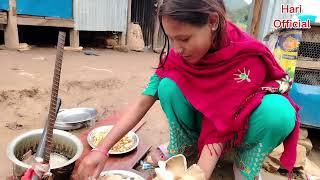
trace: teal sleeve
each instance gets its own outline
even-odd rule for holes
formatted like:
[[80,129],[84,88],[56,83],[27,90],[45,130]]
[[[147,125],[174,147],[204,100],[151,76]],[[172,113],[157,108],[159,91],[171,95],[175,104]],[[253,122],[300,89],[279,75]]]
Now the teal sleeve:
[[157,74],[153,74],[150,79],[149,82],[146,87],[143,91],[142,95],[147,95],[151,96],[158,97],[158,87],[161,80],[158,76]]

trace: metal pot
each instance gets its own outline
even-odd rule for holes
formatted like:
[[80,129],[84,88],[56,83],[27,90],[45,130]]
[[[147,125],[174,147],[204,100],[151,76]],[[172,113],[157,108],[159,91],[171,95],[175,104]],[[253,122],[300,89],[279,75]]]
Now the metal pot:
[[[57,180],[60,179],[69,179],[74,167],[76,160],[81,156],[83,149],[83,145],[80,139],[70,133],[63,131],[54,129],[53,134],[53,152],[57,153],[66,157],[69,159],[67,162],[56,167],[51,167],[51,171],[53,175],[53,179]],[[7,155],[13,163],[13,174],[15,178],[20,178],[28,168],[32,166],[21,161],[23,156],[27,151],[32,150],[35,154],[43,129],[36,129],[38,130],[33,130],[25,133],[17,137],[8,145],[7,150]]]

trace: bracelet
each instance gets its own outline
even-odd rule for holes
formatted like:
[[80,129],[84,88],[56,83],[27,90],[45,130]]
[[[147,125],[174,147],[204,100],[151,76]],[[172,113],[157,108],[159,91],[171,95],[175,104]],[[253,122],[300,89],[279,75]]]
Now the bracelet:
[[109,157],[109,154],[107,150],[105,149],[98,148],[94,148],[90,151],[93,152],[94,151],[99,152],[103,154],[107,157]]

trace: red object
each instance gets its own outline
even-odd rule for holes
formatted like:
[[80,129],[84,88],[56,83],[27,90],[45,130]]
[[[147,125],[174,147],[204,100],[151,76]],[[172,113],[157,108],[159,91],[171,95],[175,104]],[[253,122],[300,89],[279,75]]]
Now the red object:
[[21,178],[21,180],[31,180],[33,175],[35,174],[35,171],[31,168],[29,168]]
[[[234,146],[241,144],[244,138],[248,125],[249,117],[253,110],[259,106],[263,97],[267,92],[262,87],[280,88],[276,80],[280,80],[287,75],[276,61],[268,48],[261,43],[242,31],[229,21],[226,26],[228,43],[222,48],[215,52],[207,54],[199,64],[193,65],[185,62],[182,57],[171,49],[164,68],[157,69],[156,73],[160,78],[167,77],[175,81],[178,86],[191,104],[204,115],[202,123],[202,128],[198,143],[200,153],[205,144],[224,143]],[[285,151],[282,156],[281,161],[283,166],[290,171],[293,167],[296,157],[296,148],[298,137],[299,117],[297,112],[297,121],[295,129],[292,134],[284,141]],[[298,112],[298,107],[285,95],[292,103]]]

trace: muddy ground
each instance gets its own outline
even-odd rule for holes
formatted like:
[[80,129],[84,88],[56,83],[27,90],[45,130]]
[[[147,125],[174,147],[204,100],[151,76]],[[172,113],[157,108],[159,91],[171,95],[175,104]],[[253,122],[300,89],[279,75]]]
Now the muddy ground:
[[[137,98],[144,88],[158,60],[158,55],[150,52],[140,53],[136,52],[124,53],[108,50],[93,50],[100,56],[89,56],[85,55],[81,52],[65,52],[62,70],[59,95],[62,99],[62,108],[83,107],[92,107],[97,109],[99,113],[99,119],[104,119],[113,112],[129,104]],[[11,164],[6,156],[6,148],[8,143],[19,134],[34,129],[43,127],[44,121],[48,113],[49,101],[55,56],[55,49],[51,48],[32,48],[32,50],[23,52],[0,50],[0,128],[0,179],[5,179],[8,175],[12,174],[12,168]],[[168,129],[164,115],[158,101],[147,114],[144,118],[148,121],[139,131],[140,138],[147,144],[155,146],[168,140]],[[230,164],[221,162],[216,173],[218,179],[232,179],[232,175]],[[313,154],[315,162],[320,165],[319,155]],[[274,175],[264,174],[265,179],[275,179]],[[282,179],[277,176],[276,179]]]

